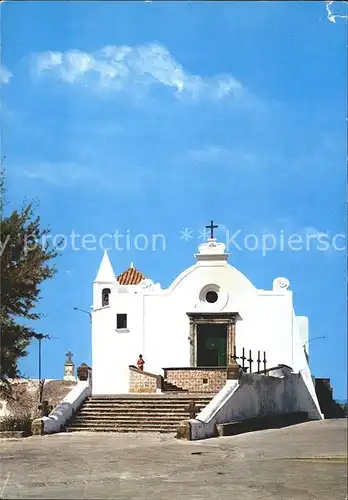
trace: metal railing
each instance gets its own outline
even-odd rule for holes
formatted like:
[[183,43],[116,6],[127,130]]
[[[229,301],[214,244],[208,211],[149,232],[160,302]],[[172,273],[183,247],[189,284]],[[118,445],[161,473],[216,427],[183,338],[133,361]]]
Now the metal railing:
[[258,350],[257,353],[256,359],[254,354],[253,356],[252,350],[248,350],[248,358],[246,355],[246,350],[243,346],[238,354],[237,349],[235,345],[233,354],[233,358],[241,367],[244,372],[253,373],[262,373],[267,374],[267,365],[266,352]]

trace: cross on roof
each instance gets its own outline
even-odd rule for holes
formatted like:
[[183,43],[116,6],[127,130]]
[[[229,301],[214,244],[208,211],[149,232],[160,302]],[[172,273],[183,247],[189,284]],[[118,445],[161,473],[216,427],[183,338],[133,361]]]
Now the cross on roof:
[[210,229],[210,238],[213,239],[214,239],[214,229],[219,227],[218,225],[214,225],[213,220],[211,220],[211,224],[206,226],[207,229]]

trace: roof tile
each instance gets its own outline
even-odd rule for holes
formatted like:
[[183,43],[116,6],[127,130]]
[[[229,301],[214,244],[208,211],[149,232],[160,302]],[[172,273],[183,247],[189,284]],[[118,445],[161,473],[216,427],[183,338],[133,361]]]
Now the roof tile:
[[133,267],[131,267],[119,275],[117,277],[117,281],[122,285],[136,285],[140,283],[143,279],[146,279],[146,276],[141,273],[140,271]]

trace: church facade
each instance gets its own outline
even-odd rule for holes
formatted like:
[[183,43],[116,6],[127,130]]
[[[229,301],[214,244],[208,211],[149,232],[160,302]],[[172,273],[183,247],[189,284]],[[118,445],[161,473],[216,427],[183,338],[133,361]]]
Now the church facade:
[[140,353],[145,361],[144,371],[160,375],[163,369],[185,367],[227,367],[233,363],[233,352],[242,350],[267,352],[267,363],[269,367],[283,364],[292,368],[294,372],[305,372],[310,385],[311,380],[306,349],[308,342],[308,318],[295,315],[289,281],[285,278],[275,278],[269,290],[257,289],[248,278],[229,263],[224,244],[212,237],[200,245],[193,264],[178,275],[169,288],[163,288],[144,275],[131,264],[130,268],[116,276],[106,251],[93,285],[92,330],[92,389],[94,395],[124,394],[130,391],[130,365],[135,365]]

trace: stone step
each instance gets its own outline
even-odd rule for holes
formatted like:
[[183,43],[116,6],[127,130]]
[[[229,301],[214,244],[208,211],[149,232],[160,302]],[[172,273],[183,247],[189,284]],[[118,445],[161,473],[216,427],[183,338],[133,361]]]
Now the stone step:
[[110,420],[114,421],[119,420],[123,420],[134,421],[132,420],[146,421],[153,420],[165,422],[171,420],[179,422],[185,420],[190,419],[190,414],[176,415],[164,416],[152,414],[147,416],[134,414],[135,415],[127,415],[123,414],[117,415],[107,415],[103,414],[95,415],[82,415],[78,414],[75,418],[75,420],[83,421]]
[[135,403],[142,403],[149,402],[164,403],[162,402],[168,403],[179,402],[177,403],[186,402],[191,400],[198,401],[210,401],[214,396],[204,396],[200,395],[192,396],[182,395],[180,393],[168,395],[164,397],[156,397],[158,396],[147,397],[139,398],[141,397],[133,398],[100,398],[94,397],[85,399],[88,402],[113,403],[124,403],[129,404],[130,402]]
[[167,432],[176,433],[177,429],[175,426],[166,428],[162,427],[152,427],[150,426],[146,428],[131,426],[113,427],[109,427],[103,426],[103,427],[91,425],[92,426],[87,426],[83,427],[79,426],[69,428],[69,431],[91,431],[118,432],[122,433],[123,432]]
[[[81,408],[90,409],[95,409],[105,411],[108,409],[113,410],[131,410],[136,411],[145,410],[149,411],[149,410],[172,411],[181,411],[189,407],[189,403],[182,405],[178,406],[170,405],[161,406],[155,405],[141,405],[137,406],[131,405],[104,405],[106,406],[98,405],[82,405]],[[203,408],[208,405],[202,404],[195,404],[195,406]]]
[[164,386],[163,389],[164,392],[166,393],[177,394],[184,393],[187,392],[183,389],[180,390],[180,389],[167,386]]
[[149,399],[151,398],[142,399],[136,398],[138,399],[93,399],[87,398],[85,402],[96,404],[96,403],[103,404],[116,404],[114,403],[123,404],[183,404],[188,402],[192,400],[196,402],[204,402],[209,401],[213,398],[195,397],[186,398],[182,397],[169,397],[165,398],[158,399],[160,398]]
[[108,416],[112,416],[116,417],[119,416],[132,417],[134,414],[140,417],[149,418],[149,416],[157,416],[162,418],[181,417],[186,417],[190,413],[187,411],[167,412],[169,411],[161,412],[154,411],[152,412],[140,411],[138,412],[120,411],[102,412],[104,411],[89,411],[81,410],[78,414],[79,416],[87,418],[90,417]]
[[[107,405],[103,406],[99,405],[92,405],[84,405],[80,408],[90,411],[92,410],[99,411],[108,411],[106,410],[115,411],[150,411],[148,410],[155,411],[187,411],[189,404],[182,405],[178,406],[170,405],[160,406],[156,405],[141,405],[137,406],[131,405]],[[208,405],[202,404],[195,404],[195,406],[199,408],[203,408]]]
[[172,423],[164,424],[156,424],[150,423],[144,424],[133,423],[135,424],[129,423],[112,424],[106,423],[96,423],[77,423],[70,426],[69,429],[75,429],[79,428],[81,429],[90,428],[94,428],[99,429],[99,428],[115,430],[121,430],[125,428],[142,429],[142,430],[153,429],[161,429],[165,430],[169,429],[175,431],[177,428],[177,424],[170,424]]
[[183,393],[187,394],[188,392],[188,390],[181,387],[176,386],[172,384],[164,383],[163,386],[162,390],[165,391],[171,391],[179,393]]
[[118,429],[103,428],[87,427],[69,427],[66,432],[98,432],[121,433],[169,433],[176,434],[176,429],[162,429],[152,428],[144,430],[144,429],[126,427]]
[[[87,407],[80,407],[82,408],[78,411],[82,411],[87,414],[90,413],[112,413],[116,414],[121,413],[148,413],[146,414],[152,413],[169,414],[178,413],[180,414],[185,413],[189,413],[189,406],[187,405],[186,407],[173,409],[173,408],[123,408],[125,407],[119,408],[107,408],[91,407],[85,408]],[[201,409],[205,408],[205,406],[195,406],[196,409]]]
[[128,417],[131,416],[138,415],[145,418],[148,418],[152,416],[158,416],[163,418],[180,417],[185,417],[191,413],[188,411],[177,411],[173,412],[167,411],[163,412],[159,411],[152,411],[148,412],[144,411],[125,411],[121,410],[117,411],[90,411],[80,410],[76,415],[82,416],[87,418],[90,416],[115,416],[113,417],[122,416]]
[[162,390],[165,392],[187,393],[188,393],[188,390],[174,384],[166,380],[164,380]]
[[147,426],[138,424],[127,423],[127,422],[116,424],[98,424],[91,422],[83,425],[79,423],[73,425],[69,427],[70,429],[83,428],[93,428],[100,429],[98,428],[107,429],[121,431],[125,428],[128,428],[144,430],[152,429],[163,430],[167,430],[169,429],[174,431],[178,429],[178,425],[176,424],[159,425],[153,424],[148,424]]
[[[136,406],[120,405],[107,406],[93,405],[81,405],[81,410],[82,408],[88,411],[108,411],[106,410],[115,411],[150,411],[154,410],[171,412],[174,411],[184,411],[189,407],[189,403],[184,405],[178,406],[165,405],[167,406],[143,405]],[[195,407],[203,408],[207,405],[195,404]]]
[[77,416],[73,423],[98,422],[112,423],[125,422],[134,422],[145,423],[149,422],[162,424],[163,423],[179,423],[183,420],[189,419],[189,415],[183,418],[181,417],[174,418],[172,417],[168,418],[164,418],[152,416],[147,418],[145,417],[141,418],[137,415],[132,416],[127,418],[123,416],[117,417],[108,417],[103,416],[95,417],[83,417]]
[[156,422],[150,421],[146,423],[137,421],[115,421],[117,422],[109,421],[85,421],[81,422],[77,421],[72,424],[69,428],[80,427],[96,427],[119,428],[126,427],[145,428],[149,427],[164,428],[171,427],[169,428],[177,429],[181,422],[170,421],[166,422]]
[[[135,403],[131,402],[127,403],[117,402],[107,402],[103,403],[99,402],[86,402],[82,404],[89,407],[96,406],[105,408],[106,407],[129,407],[138,408],[145,407],[150,408],[157,407],[180,408],[185,407],[191,403],[190,399],[189,401],[177,402],[164,402],[160,403],[154,402],[143,402]],[[194,401],[194,404],[200,406],[206,406],[211,401],[209,400],[205,401]]]

